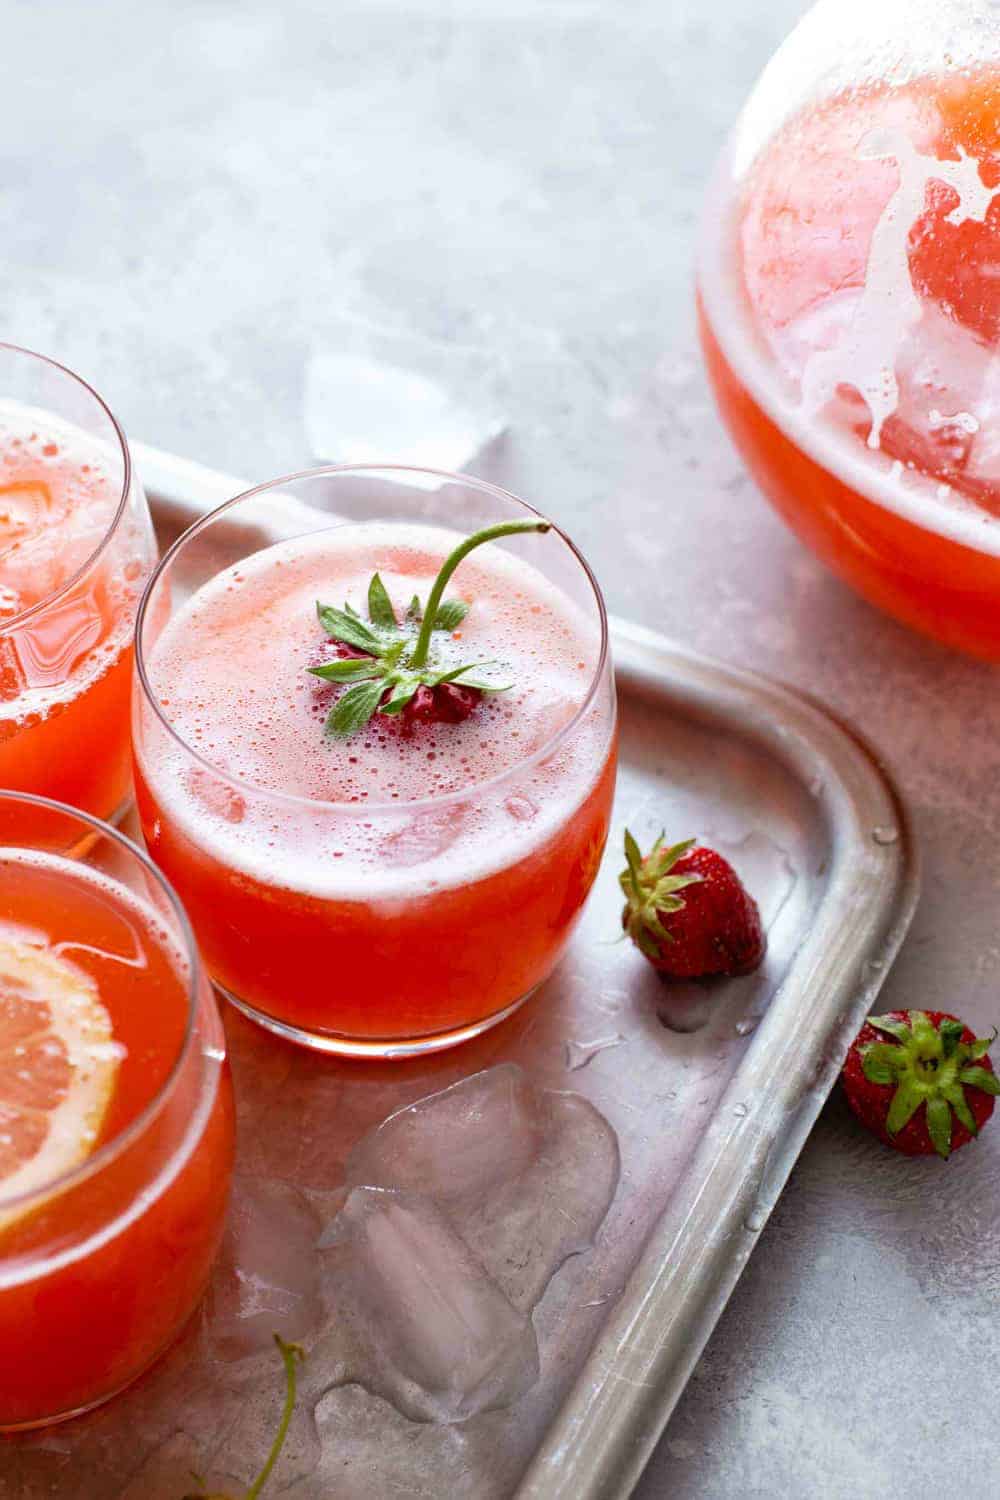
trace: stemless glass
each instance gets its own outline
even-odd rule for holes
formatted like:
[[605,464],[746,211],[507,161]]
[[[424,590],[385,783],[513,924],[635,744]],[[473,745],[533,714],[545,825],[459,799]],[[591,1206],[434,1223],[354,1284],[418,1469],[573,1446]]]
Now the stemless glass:
[[0,786],[49,796],[109,819],[119,815],[130,795],[129,714],[133,627],[139,596],[155,559],[155,543],[145,497],[132,467],[124,433],[103,401],[80,377],[45,357],[10,345],[0,345]]
[[[501,488],[466,477],[391,466],[324,468],[281,479],[235,498],[192,526],[163,557],[139,608],[133,730],[137,803],[148,847],[182,895],[213,978],[235,1005],[281,1035],[322,1050],[360,1056],[399,1056],[451,1045],[503,1019],[548,976],[567,941],[595,875],[607,834],[616,765],[616,707],[603,603],[594,576],[571,542],[557,530],[490,543],[468,557],[452,581],[460,595],[464,578],[516,575],[521,617],[559,601],[576,656],[515,752],[494,737],[524,728],[495,711],[464,746],[479,766],[475,773],[455,769],[456,741],[443,734],[427,752],[426,789],[418,796],[358,791],[368,755],[363,742],[332,751],[330,796],[302,780],[329,750],[321,720],[308,717],[301,695],[316,685],[303,670],[320,637],[313,600],[343,605],[343,589],[323,581],[329,549],[365,548],[366,577],[379,568],[409,600],[409,569],[423,588],[458,539],[484,526],[538,516]],[[319,571],[293,615],[294,648],[280,662],[281,697],[262,708],[253,696],[257,662],[246,654],[246,577],[268,586],[276,623],[315,557]],[[199,728],[193,732],[163,663],[198,659],[208,651],[221,665],[199,702]],[[274,742],[267,776],[246,774],[241,739],[254,742],[257,766]],[[282,738],[284,715],[298,714],[295,745]],[[204,621],[221,598],[230,601],[207,637]],[[533,671],[551,647],[533,641]],[[454,773],[443,791],[441,767]],[[463,631],[477,619],[475,603]]]
[[[185,914],[163,877],[142,851],[116,831],[85,814],[45,799],[0,791],[0,1431],[39,1426],[78,1414],[110,1398],[148,1367],[179,1332],[203,1293],[223,1229],[233,1151],[232,1093],[221,1023]],[[99,1126],[90,1110],[69,1115],[75,1088],[97,1090],[96,1074],[110,1081]],[[45,830],[40,838],[23,835],[28,827]],[[47,1135],[38,1125],[48,1111]]]
[[823,0],[806,16],[762,73],[723,156],[706,206],[698,278],[703,345],[721,413],[762,488],[786,520],[827,563],[875,604],[931,635],[987,658],[1000,659],[1000,446],[998,442],[1000,293],[1000,9],[983,0]]

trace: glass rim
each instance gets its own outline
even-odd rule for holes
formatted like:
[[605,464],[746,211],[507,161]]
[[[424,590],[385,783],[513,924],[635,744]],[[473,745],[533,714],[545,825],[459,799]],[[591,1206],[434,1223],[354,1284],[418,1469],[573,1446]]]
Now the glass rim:
[[[206,978],[193,930],[182,903],[165,876],[146,853],[133,840],[111,825],[78,808],[40,795],[0,789],[0,802],[20,802],[76,819],[92,833],[108,837],[139,863],[163,893],[178,923],[180,940],[190,967],[187,989],[187,1012],[183,1036],[171,1067],[156,1093],[127,1125],[75,1166],[45,1183],[13,1196],[5,1197],[0,1183],[0,1211],[4,1214],[65,1192],[97,1175],[117,1159],[142,1136],[166,1105],[191,1051],[200,994]],[[0,851],[18,848],[66,859],[66,853],[36,848],[29,844],[5,844],[0,834]],[[0,1265],[4,1254],[0,1249]]]
[[[549,756],[570,737],[590,709],[603,680],[609,657],[609,631],[607,610],[596,576],[578,547],[559,525],[509,490],[477,477],[422,466],[393,463],[322,465],[302,470],[253,486],[210,510],[186,528],[161,557],[147,582],[137,611],[135,631],[135,672],[146,702],[168,734],[195,762],[233,787],[298,807],[332,810],[354,818],[396,811],[446,806],[502,785]],[[572,554],[588,582],[598,613],[601,647],[585,695],[571,718],[539,747],[498,774],[442,795],[377,802],[353,802],[313,798],[260,785],[219,766],[187,742],[161,710],[148,677],[142,630],[154,592],[160,580],[185,545],[229,509],[242,502],[299,481],[344,475],[375,477],[380,474],[420,474],[485,492],[544,520]]]
[[123,428],[105,400],[87,380],[65,364],[39,352],[11,342],[0,340],[0,352],[12,353],[34,359],[66,376],[92,397],[108,419],[119,445],[123,461],[123,471],[121,492],[112,518],[96,547],[70,576],[61,584],[36,602],[0,624],[0,635],[6,635],[57,602],[83,579],[92,569],[115,534],[125,510],[131,489],[132,477],[132,462],[128,442]]

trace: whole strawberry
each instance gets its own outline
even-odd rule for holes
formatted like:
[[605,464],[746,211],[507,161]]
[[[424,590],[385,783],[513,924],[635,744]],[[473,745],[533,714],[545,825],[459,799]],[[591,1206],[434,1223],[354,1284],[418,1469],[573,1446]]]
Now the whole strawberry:
[[988,1053],[992,1039],[978,1039],[964,1023],[947,1013],[910,1010],[869,1018],[852,1044],[841,1076],[847,1100],[855,1115],[884,1143],[907,1155],[937,1154],[944,1158],[970,1141],[992,1115],[1000,1085]]
[[661,974],[678,978],[746,974],[758,967],[765,953],[766,941],[758,908],[728,861],[715,851],[691,839],[665,848],[662,833],[645,857],[629,831],[625,832],[626,867],[618,878],[626,901],[622,916],[623,927],[636,946]]

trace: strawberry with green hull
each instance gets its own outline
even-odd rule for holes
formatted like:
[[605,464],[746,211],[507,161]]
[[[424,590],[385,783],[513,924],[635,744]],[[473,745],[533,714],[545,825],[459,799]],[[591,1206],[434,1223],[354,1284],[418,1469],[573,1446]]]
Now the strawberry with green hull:
[[627,863],[618,880],[626,900],[622,916],[623,929],[658,972],[665,977],[688,979],[720,975],[743,975],[759,967],[766,950],[766,940],[758,908],[731,865],[719,853],[690,839],[665,848],[662,833],[645,857],[629,831],[625,832],[625,851]]
[[408,735],[421,723],[458,723],[472,715],[486,694],[508,691],[510,684],[497,684],[475,675],[495,663],[484,662],[447,666],[434,661],[433,640],[435,632],[456,633],[470,607],[460,599],[443,600],[444,589],[458,566],[471,551],[486,542],[525,532],[548,532],[551,523],[539,520],[496,524],[466,537],[446,558],[433,583],[426,607],[414,595],[401,623],[379,573],[371,578],[367,596],[368,621],[348,604],[342,609],[317,603],[319,623],[335,646],[336,659],[306,668],[314,676],[344,689],[327,715],[326,732],[344,739],[366,726],[377,713],[383,724],[394,722]]
[[841,1077],[849,1106],[862,1123],[885,1144],[906,1155],[938,1155],[945,1159],[973,1139],[994,1112],[994,1097],[1000,1089],[988,1051],[995,1038],[981,1039],[952,1014],[915,1011],[896,1011],[868,1019],[851,1046]]

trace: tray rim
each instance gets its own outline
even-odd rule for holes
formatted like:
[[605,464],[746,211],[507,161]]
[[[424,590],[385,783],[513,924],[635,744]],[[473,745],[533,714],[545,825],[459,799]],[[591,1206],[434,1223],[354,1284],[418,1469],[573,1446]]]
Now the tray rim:
[[[879,992],[907,931],[919,897],[919,861],[905,805],[879,757],[855,731],[806,695],[760,674],[703,657],[644,627],[614,617],[611,622],[616,671],[632,691],[664,690],[691,719],[726,729],[763,749],[815,794],[832,852],[826,886],[812,922],[726,1090],[701,1141],[650,1234],[618,1300],[514,1493],[513,1500],[626,1500],[652,1453],[838,1076],[846,1050]],[[742,1114],[734,1106],[762,1092],[767,1108]],[[883,844],[871,838],[874,828],[893,829],[896,837]],[[800,1046],[791,1045],[789,1022],[794,1015]]]
[[[787,1180],[788,1175],[839,1073],[846,1049],[879,992],[910,924],[919,895],[919,862],[904,804],[885,766],[859,734],[807,694],[750,670],[711,659],[614,615],[608,619],[617,679],[633,694],[668,698],[685,717],[749,742],[781,765],[814,796],[831,852],[826,882],[812,922],[696,1149],[657,1220],[618,1298],[510,1500],[625,1500],[636,1484]],[[140,442],[131,444],[138,472],[155,509],[187,521],[250,487],[244,481]],[[884,827],[895,831],[891,842],[875,842],[872,831]],[[763,1102],[742,1114],[733,1107],[749,1097]]]

